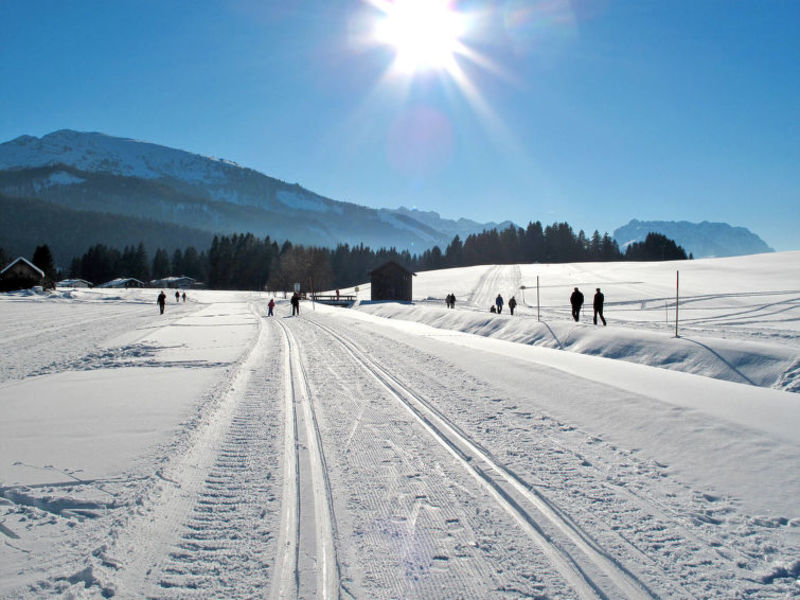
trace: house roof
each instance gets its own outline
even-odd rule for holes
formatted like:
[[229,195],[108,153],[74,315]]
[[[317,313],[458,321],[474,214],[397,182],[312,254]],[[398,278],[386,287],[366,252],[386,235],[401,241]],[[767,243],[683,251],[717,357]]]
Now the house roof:
[[68,287],[72,286],[76,284],[85,284],[91,287],[92,283],[86,280],[78,278],[73,278],[71,279],[66,279],[58,282],[55,284],[59,287]]
[[369,272],[369,275],[386,270],[388,268],[393,268],[398,269],[406,273],[415,276],[417,275],[404,267],[395,261],[391,260],[378,267]]
[[118,278],[99,285],[97,287],[105,288],[122,287],[127,282],[135,282],[144,286],[145,283],[135,278]]
[[7,266],[0,271],[0,275],[4,274],[8,270],[15,265],[21,261],[29,267],[40,274],[41,278],[44,278],[45,275],[43,271],[37,267],[32,263],[23,257],[18,257],[7,265]]

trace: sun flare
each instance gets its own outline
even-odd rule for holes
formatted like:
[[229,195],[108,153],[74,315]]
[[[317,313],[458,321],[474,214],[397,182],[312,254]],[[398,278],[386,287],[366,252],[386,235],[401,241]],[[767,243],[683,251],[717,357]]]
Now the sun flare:
[[395,49],[395,66],[402,72],[411,73],[428,70],[449,70],[454,67],[456,54],[461,46],[459,39],[464,32],[464,26],[461,16],[451,8],[451,2],[447,0],[397,0],[378,4],[384,15],[376,25],[375,34],[378,41]]

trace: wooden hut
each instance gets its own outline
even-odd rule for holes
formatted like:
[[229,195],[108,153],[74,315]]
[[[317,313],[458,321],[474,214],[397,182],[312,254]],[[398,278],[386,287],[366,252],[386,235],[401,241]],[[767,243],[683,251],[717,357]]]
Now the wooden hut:
[[27,289],[39,285],[43,285],[45,276],[44,272],[26,259],[22,257],[18,257],[4,268],[0,272],[0,291],[10,291],[22,289]]
[[390,261],[370,272],[371,288],[371,300],[376,301],[384,300],[405,301],[412,301],[412,278],[415,274],[394,261]]

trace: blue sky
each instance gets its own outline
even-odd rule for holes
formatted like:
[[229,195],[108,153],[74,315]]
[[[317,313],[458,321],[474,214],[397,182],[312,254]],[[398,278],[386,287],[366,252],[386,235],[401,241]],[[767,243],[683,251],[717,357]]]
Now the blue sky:
[[436,68],[398,75],[391,69],[398,49],[373,38],[376,23],[387,16],[376,6],[360,0],[160,1],[0,0],[0,141],[67,128],[140,139],[234,161],[335,199],[375,207],[407,206],[482,221],[510,219],[523,226],[532,220],[569,222],[576,230],[611,232],[632,218],[724,222],[749,228],[778,250],[800,249],[800,2],[793,0],[513,0],[490,2],[453,2],[451,8],[467,20],[459,41],[470,54],[455,54],[460,76]]

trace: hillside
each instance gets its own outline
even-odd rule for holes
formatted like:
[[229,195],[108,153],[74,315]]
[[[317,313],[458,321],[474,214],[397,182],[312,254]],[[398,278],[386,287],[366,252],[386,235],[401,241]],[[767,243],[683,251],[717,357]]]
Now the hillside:
[[20,256],[31,257],[36,247],[42,244],[48,244],[59,268],[67,269],[72,258],[83,255],[91,245],[101,244],[122,249],[126,246],[136,246],[142,241],[151,257],[157,248],[163,248],[172,253],[175,249],[193,246],[200,252],[210,246],[214,234],[197,229],[146,219],[85,210],[75,210],[43,200],[28,198],[10,198],[0,194],[0,245],[10,257]]
[[214,233],[251,233],[300,244],[332,247],[344,243],[422,251],[435,245],[447,246],[456,231],[462,235],[497,226],[464,220],[454,221],[442,219],[435,213],[419,213],[420,220],[415,219],[415,211],[376,209],[334,200],[229,161],[199,155],[150,143],[100,134],[61,130],[42,137],[23,136],[0,145],[0,193],[10,197],[41,199],[69,208],[155,220],[200,229]]

